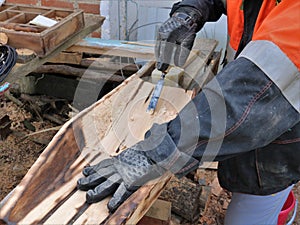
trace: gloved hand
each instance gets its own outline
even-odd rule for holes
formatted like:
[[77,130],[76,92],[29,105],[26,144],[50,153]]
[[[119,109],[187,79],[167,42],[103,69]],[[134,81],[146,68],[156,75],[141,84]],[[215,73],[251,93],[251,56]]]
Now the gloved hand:
[[90,167],[86,167],[83,171],[83,173],[86,177],[79,179],[78,184],[79,189],[86,191],[86,201],[89,203],[94,203],[100,201],[109,195],[114,194],[108,205],[108,209],[112,212],[116,210],[119,205],[123,202],[136,190],[142,185],[148,181],[156,178],[163,174],[165,170],[152,162],[143,151],[137,151],[133,149],[127,149],[118,155],[118,156],[106,159],[95,165]]
[[174,64],[180,67],[184,65],[188,57],[193,45],[196,34],[202,27],[204,23],[200,14],[197,10],[191,7],[181,7],[176,10],[168,20],[161,25],[158,31],[157,36],[155,48],[155,54],[157,62],[157,69],[161,71],[165,71],[168,67],[171,61],[171,56],[173,55],[173,51],[175,51],[174,56]]
[[116,156],[102,161],[96,165],[87,167],[83,171],[84,177],[79,179],[77,183],[79,190],[87,191],[86,196],[86,200],[88,203],[92,203],[100,201],[106,197],[113,194],[113,196],[108,204],[108,209],[112,212],[116,210],[118,206],[122,204],[132,193],[145,183],[162,175],[168,170],[176,174],[183,175],[198,167],[198,161],[195,159],[179,151],[176,147],[172,139],[167,132],[164,125],[155,125],[146,133],[146,139],[125,150]]

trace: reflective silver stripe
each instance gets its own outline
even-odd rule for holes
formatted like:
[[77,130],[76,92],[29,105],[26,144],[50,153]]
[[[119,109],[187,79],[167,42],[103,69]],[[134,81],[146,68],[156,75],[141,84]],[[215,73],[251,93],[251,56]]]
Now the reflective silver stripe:
[[300,71],[290,59],[283,53],[279,47],[272,42],[263,40],[256,41],[251,41],[244,49],[239,55],[238,58],[243,57],[248,59],[257,65],[277,86],[285,97],[296,110],[300,113]]

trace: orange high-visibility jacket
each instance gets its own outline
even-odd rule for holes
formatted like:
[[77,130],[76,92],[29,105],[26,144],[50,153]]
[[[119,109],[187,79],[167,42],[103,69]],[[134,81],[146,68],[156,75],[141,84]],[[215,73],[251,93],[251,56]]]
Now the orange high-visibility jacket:
[[[300,25],[300,1],[290,0],[282,0],[280,3],[275,0],[263,0],[254,28],[252,39],[246,46],[238,56],[247,58],[258,66],[280,89],[282,93],[296,110],[300,113]],[[238,50],[244,28],[243,0],[227,0],[228,31],[229,37],[229,45],[234,51]]]
[[[262,3],[255,25],[252,40],[264,40],[272,42],[280,48],[293,62],[299,69],[300,67],[300,26],[300,1],[284,0],[280,3],[275,0],[267,0]],[[231,48],[237,51],[242,35],[244,28],[243,0],[227,0],[228,33],[230,38],[229,43]]]

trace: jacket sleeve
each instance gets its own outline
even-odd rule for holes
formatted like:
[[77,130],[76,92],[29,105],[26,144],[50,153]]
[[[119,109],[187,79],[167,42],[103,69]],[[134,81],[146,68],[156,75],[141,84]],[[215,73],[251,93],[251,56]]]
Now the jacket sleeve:
[[269,144],[300,121],[300,115],[282,94],[280,90],[265,74],[262,70],[249,60],[244,58],[240,58],[230,63],[211,81],[202,90],[179,114],[176,118],[168,123],[168,132],[179,150],[199,160],[205,161],[222,160]]
[[268,76],[258,67],[248,59],[241,57],[231,62],[204,87],[202,91],[183,108],[179,113],[176,118],[167,123],[153,126],[146,134],[145,140],[140,143],[140,149],[146,150],[146,155],[160,166],[178,175],[184,175],[196,168],[199,162],[208,161],[221,161],[255,149],[266,146],[300,122],[300,115],[297,111],[282,94],[280,90]]
[[175,3],[172,8],[170,15],[172,15],[178,8],[183,7],[191,7],[196,9],[202,17],[202,21],[209,22],[214,22],[218,20],[221,16],[222,14],[226,14],[225,5],[223,1],[221,0],[183,0],[183,1]]
[[170,122],[168,131],[181,151],[187,151],[196,158],[205,160],[205,156],[210,159],[221,160],[247,151],[266,146],[299,122],[300,118],[300,71],[299,51],[300,47],[299,43],[300,28],[295,19],[299,15],[300,1],[282,1],[269,15],[268,15],[260,26],[256,29],[252,40],[235,60],[226,66],[203,90],[193,101],[185,107],[176,119]]

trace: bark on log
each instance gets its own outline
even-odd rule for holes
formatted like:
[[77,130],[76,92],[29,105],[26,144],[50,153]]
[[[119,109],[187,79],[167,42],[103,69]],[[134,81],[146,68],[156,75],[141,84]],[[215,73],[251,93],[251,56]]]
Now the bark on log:
[[173,177],[167,185],[165,189],[162,193],[159,198],[168,201],[172,202],[172,211],[177,214],[191,222],[198,220],[200,215],[200,202],[201,190],[202,190],[201,186],[192,182],[187,178],[184,177],[180,179]]

